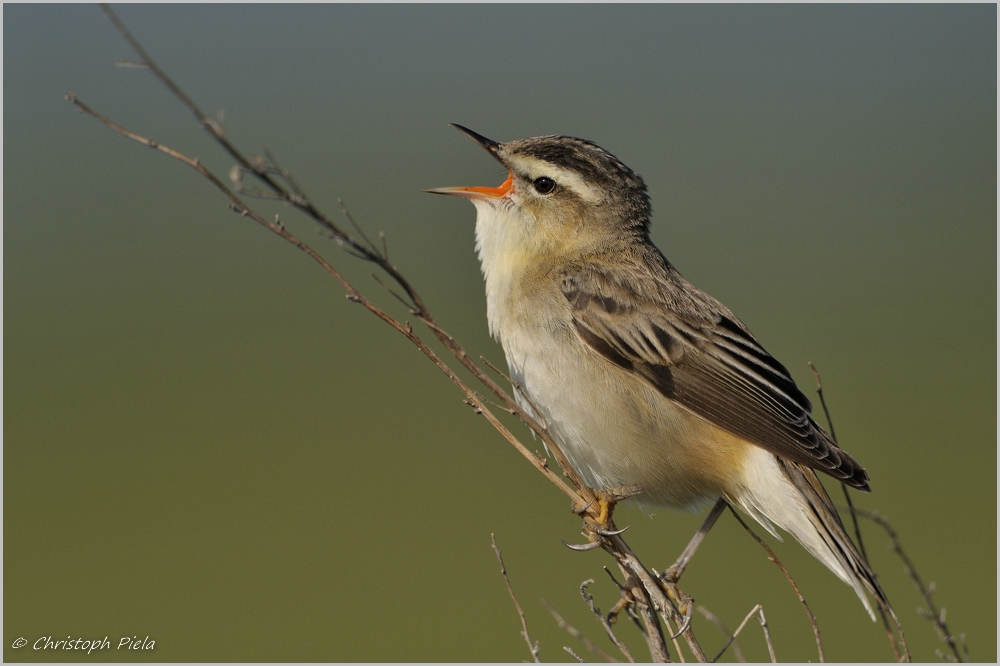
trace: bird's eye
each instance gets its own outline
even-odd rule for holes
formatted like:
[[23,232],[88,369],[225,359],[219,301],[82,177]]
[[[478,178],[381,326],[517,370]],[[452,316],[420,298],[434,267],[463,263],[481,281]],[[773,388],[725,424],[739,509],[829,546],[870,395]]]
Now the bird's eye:
[[556,187],[556,183],[553,179],[543,176],[536,179],[533,182],[534,189],[540,194],[545,195],[551,193]]

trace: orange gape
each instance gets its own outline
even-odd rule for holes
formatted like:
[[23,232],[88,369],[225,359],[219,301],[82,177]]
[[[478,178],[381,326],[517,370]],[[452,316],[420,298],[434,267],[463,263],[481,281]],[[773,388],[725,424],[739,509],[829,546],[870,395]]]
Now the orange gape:
[[494,188],[478,186],[454,188],[455,190],[471,192],[497,198],[502,197],[511,191],[513,183],[512,178],[512,174],[509,173],[507,179],[499,186]]

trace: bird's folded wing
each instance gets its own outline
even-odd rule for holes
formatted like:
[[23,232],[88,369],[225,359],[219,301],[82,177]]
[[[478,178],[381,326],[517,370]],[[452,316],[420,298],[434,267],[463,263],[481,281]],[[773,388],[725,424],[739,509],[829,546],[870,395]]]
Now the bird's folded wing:
[[648,279],[651,284],[635,284],[635,273],[619,276],[579,267],[564,275],[561,288],[572,308],[573,323],[582,340],[605,359],[644,378],[668,398],[680,404],[718,426],[784,458],[821,471],[858,489],[869,490],[867,472],[824,433],[810,417],[811,405],[792,380],[786,368],[763,349],[735,316],[711,297],[691,287],[677,273],[665,274],[663,280]]

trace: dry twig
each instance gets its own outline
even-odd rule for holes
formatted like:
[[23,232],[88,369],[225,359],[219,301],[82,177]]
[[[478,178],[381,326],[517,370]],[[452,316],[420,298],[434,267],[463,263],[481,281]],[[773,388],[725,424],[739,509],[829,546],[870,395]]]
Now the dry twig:
[[540,661],[539,657],[540,647],[538,642],[532,642],[529,635],[524,613],[515,595],[509,580],[501,552],[496,543],[495,539],[495,535],[491,533],[491,540],[492,546],[501,567],[501,572],[510,596],[514,604],[520,619],[522,626],[522,634],[528,646],[534,662],[539,663]]
[[553,617],[559,627],[581,642],[588,651],[599,656],[601,658],[610,663],[617,663],[617,660],[594,643],[585,635],[565,620],[549,602],[542,600],[542,603],[547,609]]
[[705,618],[711,622],[727,637],[727,641],[716,656],[710,661],[713,663],[717,662],[729,647],[731,645],[734,651],[734,655],[737,661],[743,663],[747,661],[742,651],[736,638],[743,625],[752,614],[756,611],[756,606],[750,613],[744,621],[738,628],[736,632],[731,632],[723,621],[703,606],[698,605],[697,609]]
[[758,606],[759,609],[758,614],[758,620],[762,628],[770,657],[772,663],[777,663],[777,661],[773,645],[770,637],[769,628],[762,607]]
[[[596,498],[566,459],[559,446],[547,431],[473,361],[457,341],[436,323],[422,299],[401,272],[370,241],[361,243],[319,211],[293,180],[288,188],[273,177],[274,173],[286,173],[283,169],[271,169],[263,159],[255,156],[247,157],[226,138],[220,125],[212,118],[203,114],[197,105],[152,59],[137,40],[131,35],[109,5],[101,4],[102,10],[139,55],[143,64],[188,108],[198,121],[247,173],[251,173],[279,198],[301,211],[323,226],[332,237],[362,259],[377,264],[405,293],[412,302],[411,314],[423,322],[454,357],[540,437],[552,453],[575,488],[571,488],[552,474],[549,479],[574,500],[575,506],[586,506]],[[155,142],[123,129],[89,108],[84,109],[71,92],[67,99],[128,138],[156,147]],[[227,187],[205,169],[198,171],[231,198],[240,213],[252,217],[250,209]],[[375,312],[367,300],[355,300],[361,294],[337,273],[334,277],[348,290],[350,300],[360,303],[388,323],[391,317],[382,311]],[[511,441],[534,466],[548,476],[538,458],[525,447]],[[296,238],[298,248],[306,251],[306,245]],[[188,162],[175,150],[171,156]],[[345,210],[347,220],[353,224],[353,220]],[[290,235],[282,237],[291,242]],[[320,256],[313,251],[314,260]]]
[[773,551],[747,524],[731,506],[730,511],[749,534],[765,549],[768,554],[768,559],[774,563],[782,572],[792,587],[804,608],[812,627],[818,652],[820,662],[825,662],[825,655],[819,629],[815,617],[812,612],[794,580],[784,566],[776,556]]
[[636,661],[627,647],[615,634],[611,624],[594,603],[593,597],[587,591],[587,587],[595,581],[593,579],[589,579],[581,583],[579,590],[581,595],[588,607],[598,620],[610,639],[630,663],[634,663]]
[[[888,640],[897,662],[910,661],[910,656],[903,630],[894,612],[890,609],[893,621],[899,633],[898,642],[889,622],[889,618],[881,603],[877,603],[876,607]],[[846,484],[841,483],[842,490],[849,509],[859,551],[865,561],[870,563],[863,540],[852,497]],[[837,443],[834,425],[831,414],[826,403],[821,377],[813,362],[807,363],[814,374],[817,386],[817,392],[833,441]]]
[[898,534],[885,517],[873,511],[867,511],[852,506],[848,508],[852,513],[870,520],[884,529],[891,541],[890,545],[893,551],[903,561],[905,574],[913,581],[927,606],[927,610],[918,607],[918,614],[931,621],[940,639],[947,644],[951,651],[951,655],[941,655],[957,662],[963,662],[969,660],[969,652],[962,633],[956,637],[947,625],[945,608],[938,609],[932,598],[935,588],[934,582],[925,585],[923,581],[909,557],[904,550]]

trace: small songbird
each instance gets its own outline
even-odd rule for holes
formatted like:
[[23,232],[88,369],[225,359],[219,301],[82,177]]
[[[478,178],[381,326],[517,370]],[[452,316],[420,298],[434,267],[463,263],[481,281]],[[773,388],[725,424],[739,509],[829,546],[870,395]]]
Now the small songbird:
[[649,239],[651,205],[643,179],[611,154],[591,142],[567,136],[544,136],[499,143],[455,124],[491,154],[510,174],[499,187],[458,187],[426,191],[469,198],[477,209],[476,246],[485,278],[489,329],[502,344],[521,406],[540,417],[580,477],[595,491],[638,487],[638,504],[691,510],[722,498],[747,512],[776,538],[775,526],[786,531],[853,589],[875,620],[865,589],[886,609],[889,605],[869,566],[853,544],[814,469],[861,491],[870,491],[868,473],[812,420],[811,405],[783,365],[771,356],[729,309],[685,280]]

